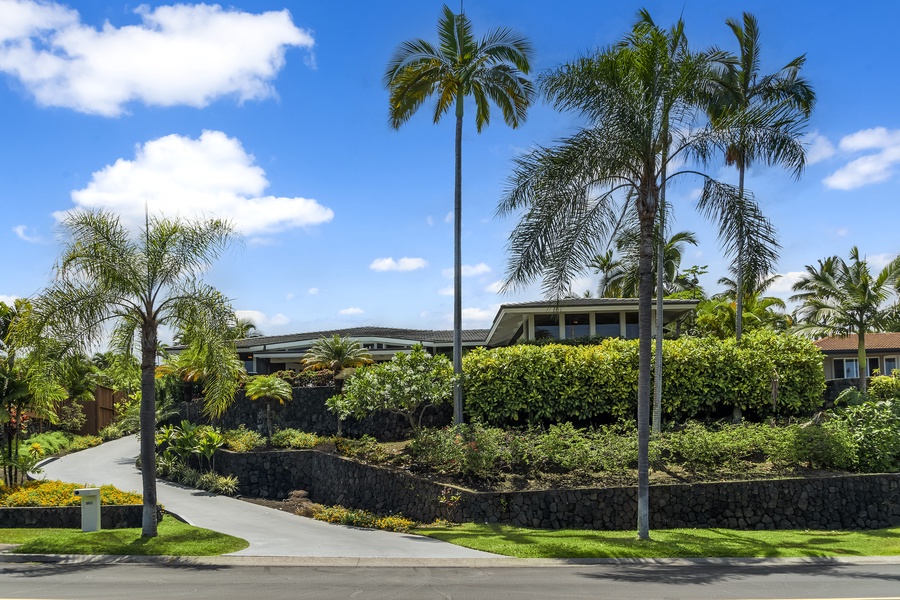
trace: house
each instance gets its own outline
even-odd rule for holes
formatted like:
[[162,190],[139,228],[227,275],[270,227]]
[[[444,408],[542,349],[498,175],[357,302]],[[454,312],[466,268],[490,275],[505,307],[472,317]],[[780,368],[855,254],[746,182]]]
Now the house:
[[[855,334],[844,337],[828,337],[813,342],[816,346],[820,348],[825,356],[824,364],[826,380],[858,379],[859,375],[858,346],[858,336]],[[900,333],[867,333],[865,337],[866,355],[866,375],[871,376],[875,370],[882,374],[890,375],[895,369],[900,369]]]
[[[462,345],[464,351],[478,346],[490,348],[511,345],[520,340],[531,340],[544,338],[567,339],[595,336],[633,339],[638,337],[638,299],[578,298],[555,301],[542,301],[502,304],[489,329],[471,329],[462,331]],[[301,369],[300,362],[307,349],[318,339],[335,335],[352,337],[368,350],[376,361],[390,359],[396,352],[409,351],[414,344],[422,344],[426,350],[434,354],[452,355],[453,341],[453,330],[425,330],[381,327],[357,327],[273,336],[252,337],[237,341],[238,352],[248,371],[264,374],[286,369]],[[694,310],[699,300],[664,300],[663,323],[669,323]]]

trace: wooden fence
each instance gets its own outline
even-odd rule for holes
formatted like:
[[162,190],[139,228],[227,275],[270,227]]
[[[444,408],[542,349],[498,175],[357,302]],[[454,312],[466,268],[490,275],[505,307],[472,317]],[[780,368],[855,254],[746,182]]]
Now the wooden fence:
[[95,400],[82,403],[82,409],[87,419],[80,432],[81,435],[97,435],[99,431],[108,425],[113,421],[115,414],[115,403],[124,398],[123,392],[117,392],[105,386],[97,386],[94,392],[94,396]]

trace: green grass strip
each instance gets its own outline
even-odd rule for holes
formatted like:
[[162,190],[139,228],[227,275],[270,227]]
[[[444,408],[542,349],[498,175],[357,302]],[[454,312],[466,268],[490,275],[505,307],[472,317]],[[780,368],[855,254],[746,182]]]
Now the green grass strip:
[[900,527],[868,531],[735,530],[723,529],[676,529],[651,531],[651,541],[639,541],[633,531],[549,530],[524,528],[501,525],[484,525],[472,523],[448,527],[419,527],[413,532],[469,548],[520,558],[661,558],[700,557],[819,557],[842,556],[900,556]]
[[26,528],[0,529],[0,544],[15,544],[19,545],[13,552],[25,554],[87,554],[122,555],[215,556],[238,551],[247,547],[249,543],[243,539],[183,523],[169,516],[159,523],[157,538],[141,538],[141,528],[111,529],[85,533],[77,529],[30,529]]

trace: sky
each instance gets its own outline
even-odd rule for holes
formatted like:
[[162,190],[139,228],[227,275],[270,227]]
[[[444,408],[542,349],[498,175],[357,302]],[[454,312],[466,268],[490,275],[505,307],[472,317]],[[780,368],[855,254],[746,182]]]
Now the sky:
[[[381,81],[389,58],[401,42],[413,38],[435,39],[441,1],[391,0],[381,2],[236,0],[228,5],[0,0],[0,301],[36,295],[51,281],[60,246],[60,221],[70,210],[102,208],[116,212],[128,224],[142,219],[145,203],[154,214],[229,218],[243,236],[204,276],[267,335],[369,325],[431,329],[452,328],[452,234],[454,122],[451,116],[434,125],[429,103],[397,131],[388,124],[388,94]],[[896,212],[900,164],[900,128],[895,25],[900,19],[900,3],[872,1],[864,7],[839,0],[727,2],[700,0],[646,2],[466,0],[464,7],[478,37],[497,27],[510,27],[528,36],[534,47],[535,74],[621,40],[643,7],[664,27],[683,16],[691,47],[738,50],[725,20],[751,11],[760,23],[763,73],[776,71],[799,54],[808,57],[803,72],[819,97],[805,136],[808,166],[798,180],[781,168],[753,165],[746,182],[781,235],[780,279],[770,291],[785,298],[804,267],[834,253],[846,257],[854,245],[878,268],[898,253]],[[463,140],[463,327],[488,328],[501,303],[541,299],[539,284],[507,294],[498,293],[508,261],[505,244],[517,219],[494,217],[516,156],[537,145],[548,145],[586,125],[579,115],[561,113],[538,100],[519,129],[508,128],[495,108],[491,124],[478,134],[468,105]],[[712,227],[695,212],[698,180],[685,180],[669,190],[677,230],[696,231],[700,245],[688,248],[681,266],[706,265],[703,287],[713,293],[727,268]],[[738,174],[721,162],[707,167],[711,176],[734,183]],[[596,276],[588,272],[573,285],[578,292],[596,287]]]

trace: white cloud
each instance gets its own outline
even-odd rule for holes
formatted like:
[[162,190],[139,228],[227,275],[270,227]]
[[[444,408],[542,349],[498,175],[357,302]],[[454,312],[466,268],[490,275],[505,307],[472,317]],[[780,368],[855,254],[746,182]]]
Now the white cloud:
[[[490,266],[483,262],[475,265],[462,265],[461,269],[463,277],[470,277],[490,273],[492,270]],[[452,278],[454,274],[454,268],[442,269],[442,275],[446,278]]]
[[13,230],[19,238],[27,242],[32,243],[37,243],[42,241],[40,237],[36,235],[28,235],[28,227],[24,225],[18,225],[13,228]]
[[0,294],[0,302],[2,302],[8,305],[8,306],[12,306],[17,298],[19,297],[17,296],[6,295]]
[[444,222],[449,224],[454,222],[454,213],[451,211],[446,214],[444,218]]
[[29,0],[4,0],[0,5],[0,70],[17,78],[42,106],[66,107],[85,113],[113,116],[123,113],[128,102],[137,101],[156,106],[186,105],[201,108],[223,95],[233,95],[240,101],[265,98],[275,94],[272,82],[284,64],[285,51],[291,47],[299,47],[311,52],[314,42],[311,33],[295,26],[287,9],[254,14],[207,4],[150,7],[141,4],[135,11],[142,23],[118,28],[106,21],[100,30],[82,23],[78,12],[55,3]]
[[255,310],[236,310],[235,315],[240,318],[250,320],[261,332],[272,327],[279,327],[290,323],[291,319],[282,313],[278,313],[270,317],[266,313]]
[[772,285],[768,288],[767,292],[779,296],[793,294],[792,286],[796,283],[807,273],[804,271],[790,271],[792,272],[781,273],[778,279],[775,280]]
[[454,288],[452,285],[440,289],[438,290],[438,294],[444,296],[452,296],[454,293]]
[[463,308],[462,313],[463,325],[467,326],[472,323],[485,324],[491,322],[496,314],[496,310],[487,310],[479,308],[469,307],[471,308]]
[[839,228],[835,231],[835,235],[839,237],[845,237],[848,233],[848,229],[843,227]]
[[285,295],[285,299],[289,301],[294,299],[295,297],[295,293],[291,292],[289,292]]
[[307,290],[307,294],[310,295],[317,295],[319,292],[319,288],[316,287],[312,287]]
[[[78,208],[89,209],[104,208],[119,214],[124,222],[135,226],[143,223],[145,201],[151,213],[185,217],[213,216],[227,218],[245,234],[267,234],[295,227],[316,225],[330,221],[334,212],[311,198],[262,196],[269,183],[262,168],[255,164],[255,158],[244,150],[240,142],[218,131],[204,131],[198,140],[172,134],[138,146],[134,160],[121,159],[94,173],[87,187],[72,192],[72,199]],[[60,220],[66,213],[56,213]]]
[[881,253],[880,254],[866,255],[865,259],[871,271],[875,274],[880,271],[885,267],[893,260],[897,258],[897,254]]
[[392,257],[385,258],[377,258],[368,266],[371,270],[383,272],[384,271],[410,271],[420,269],[425,267],[428,263],[422,258],[416,258],[404,257],[395,261]]
[[811,165],[831,157],[835,154],[836,150],[830,140],[816,131],[814,131],[805,136],[804,143],[807,146],[806,151],[806,161],[808,165]]
[[488,285],[484,290],[488,292],[497,294],[501,293],[504,282],[501,280],[497,280]]
[[429,226],[433,226],[434,224],[434,220],[432,216],[430,215],[429,214],[426,218],[426,224]]
[[362,314],[365,312],[362,308],[356,307],[347,307],[349,308],[342,309],[338,311],[338,314],[343,315],[353,315]]
[[851,161],[824,179],[824,184],[831,189],[849,190],[887,180],[894,174],[894,166],[900,162],[900,130],[887,130],[884,126],[870,129],[862,130],[844,137],[839,144],[840,149],[845,152],[875,151]]

